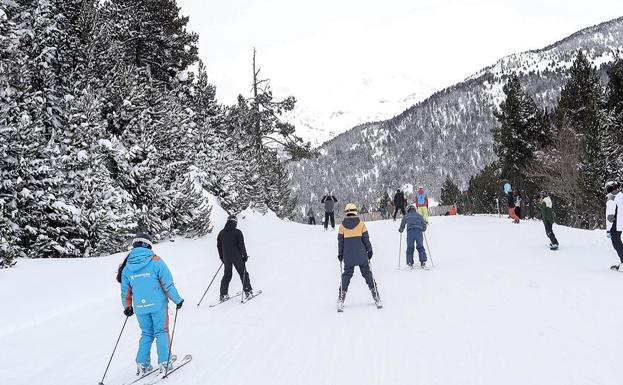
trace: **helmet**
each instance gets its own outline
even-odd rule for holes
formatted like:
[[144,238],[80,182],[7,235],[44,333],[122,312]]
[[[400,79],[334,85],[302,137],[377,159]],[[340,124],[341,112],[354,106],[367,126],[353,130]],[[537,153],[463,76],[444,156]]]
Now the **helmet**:
[[352,214],[356,215],[357,213],[357,208],[355,204],[353,203],[348,203],[345,207],[345,211],[344,209],[345,214]]
[[615,181],[609,181],[605,183],[605,188],[608,193],[610,193],[620,188],[620,183]]
[[153,245],[153,240],[151,236],[147,233],[143,232],[138,232],[135,236],[132,242],[132,246],[135,247],[140,247],[151,248]]
[[237,217],[234,215],[229,215],[227,219],[228,222],[232,222],[237,223]]
[[416,209],[414,205],[411,204],[407,206],[406,211],[408,212]]

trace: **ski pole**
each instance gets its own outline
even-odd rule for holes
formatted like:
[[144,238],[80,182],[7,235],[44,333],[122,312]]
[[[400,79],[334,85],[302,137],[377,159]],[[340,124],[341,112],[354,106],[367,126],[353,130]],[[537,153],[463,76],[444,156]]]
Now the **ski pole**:
[[431,260],[431,263],[433,267],[435,266],[434,261],[432,257],[432,254],[430,250],[430,246],[429,246],[425,232],[423,232],[424,237],[428,251],[428,254]]
[[123,324],[122,328],[117,340],[110,358],[104,374],[101,381],[97,384],[100,385],[104,385],[104,380],[106,376],[113,358],[119,343],[121,337],[126,325],[129,318],[127,315]]
[[168,358],[166,364],[165,374],[163,377],[163,379],[167,377],[169,370],[170,363],[171,357],[172,347],[174,335],[175,334],[176,322],[179,309],[176,307],[172,332],[171,337],[169,344],[169,349]]
[[400,238],[399,245],[398,262],[398,268],[396,269],[400,270],[401,266],[401,255],[402,237],[402,233],[399,233]]
[[224,263],[222,262],[214,276],[210,282],[201,299],[197,305],[197,307],[199,307],[204,298],[208,291],[214,281],[220,270],[223,266]]

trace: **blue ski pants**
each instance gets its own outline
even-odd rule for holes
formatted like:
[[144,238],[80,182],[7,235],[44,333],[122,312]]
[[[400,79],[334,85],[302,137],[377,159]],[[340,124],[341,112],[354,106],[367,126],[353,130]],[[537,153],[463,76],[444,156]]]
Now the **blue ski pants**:
[[[407,231],[407,242],[406,257],[408,266],[414,264],[414,252],[417,247],[420,262],[427,262],[427,257],[425,249],[423,242],[423,235],[422,231],[415,229],[411,229]],[[416,247],[413,247],[415,243]]]
[[166,363],[169,355],[169,325],[168,306],[164,306],[161,311],[141,315],[137,315],[138,322],[142,332],[139,342],[138,352],[136,358],[136,363],[145,366],[149,365],[151,361],[150,355],[152,343],[156,339],[157,352],[158,356],[158,363]]

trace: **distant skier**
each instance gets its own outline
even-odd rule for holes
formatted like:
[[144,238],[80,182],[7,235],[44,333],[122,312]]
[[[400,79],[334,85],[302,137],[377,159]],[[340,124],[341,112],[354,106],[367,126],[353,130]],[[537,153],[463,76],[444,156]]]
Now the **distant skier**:
[[371,271],[369,262],[373,255],[373,252],[366,225],[357,215],[357,206],[353,203],[347,203],[345,210],[345,217],[342,223],[339,227],[338,240],[338,260],[344,263],[344,268],[342,276],[338,299],[338,310],[342,309],[348,288],[356,266],[359,266],[360,271],[366,282],[370,290],[377,307],[381,307],[378,290]]
[[547,192],[543,191],[540,196],[540,200],[536,205],[540,212],[545,228],[546,234],[550,240],[550,250],[557,250],[559,246],[558,240],[557,240],[553,231],[554,217],[553,209],[553,205],[552,201]]
[[307,213],[308,219],[308,224],[311,225],[316,225],[315,217],[315,213],[313,209],[313,208],[310,207]]
[[520,194],[518,193],[520,192],[515,192],[514,203],[514,207],[515,205],[514,211],[516,216],[521,219],[521,207],[522,199]]
[[417,210],[423,218],[427,225],[429,221],[429,215],[428,206],[429,208],[428,198],[423,186],[420,186],[417,191],[415,195],[415,203]]
[[223,301],[229,299],[228,290],[232,277],[233,269],[234,266],[241,280],[245,297],[249,298],[253,296],[253,293],[248,272],[245,265],[249,258],[246,250],[243,233],[237,227],[237,219],[235,215],[230,215],[224,227],[219,233],[217,239],[217,246],[219,257],[223,263],[225,268],[220,288],[220,300]]
[[507,204],[509,216],[515,223],[520,223],[520,219],[519,218],[515,213],[515,201],[513,192],[511,184],[507,181],[506,181],[504,185],[504,192],[506,193],[507,197]]
[[621,186],[619,182],[610,181],[605,184],[607,193],[606,212],[606,219],[607,235],[611,240],[613,246],[621,262],[621,264],[611,266],[611,270],[616,270],[623,271],[623,243],[621,238],[623,227],[623,194],[621,191]]
[[395,207],[393,215],[393,219],[395,222],[398,211],[399,211],[399,209],[403,216],[406,214],[405,207],[406,200],[403,192],[399,189],[397,189],[395,196],[394,194],[393,202]]
[[137,369],[137,376],[153,370],[150,355],[152,343],[156,339],[159,370],[161,374],[167,370],[167,362],[170,370],[172,365],[169,361],[169,328],[168,305],[169,299],[176,304],[177,309],[181,308],[184,301],[180,296],[174,284],[171,273],[164,261],[152,251],[152,239],[147,233],[138,233],[133,240],[132,244],[133,248],[119,269],[117,279],[121,285],[121,297],[125,315],[129,317],[135,314],[142,332],[136,357]]
[[324,223],[324,227],[327,231],[329,219],[331,223],[332,229],[335,229],[335,214],[334,216],[335,205],[338,201],[335,196],[330,193],[323,197],[321,201],[324,205],[325,212]]
[[419,255],[420,267],[425,268],[427,257],[424,245],[423,234],[427,228],[427,224],[422,216],[413,205],[409,205],[407,209],[407,214],[403,217],[398,231],[401,233],[407,228],[407,244],[406,255],[407,265],[409,268],[413,268],[414,262],[414,244],[415,244]]

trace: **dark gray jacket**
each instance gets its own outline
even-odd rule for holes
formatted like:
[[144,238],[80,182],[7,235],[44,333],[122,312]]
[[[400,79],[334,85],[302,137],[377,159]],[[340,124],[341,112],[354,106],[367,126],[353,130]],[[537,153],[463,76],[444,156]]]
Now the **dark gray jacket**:
[[427,230],[427,226],[422,216],[415,210],[410,210],[402,219],[399,230],[402,234],[406,225],[407,231],[412,230],[418,230],[423,232]]
[[368,253],[373,251],[369,238],[367,228],[364,222],[355,216],[350,216],[345,218],[339,228],[338,235],[338,255],[344,256],[344,262],[346,266],[351,266],[366,265],[368,262]]
[[323,197],[321,201],[324,205],[325,212],[334,212],[335,206],[335,204],[338,200],[332,195],[327,195]]

